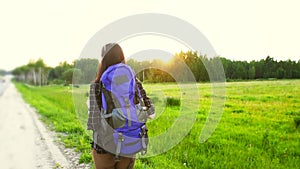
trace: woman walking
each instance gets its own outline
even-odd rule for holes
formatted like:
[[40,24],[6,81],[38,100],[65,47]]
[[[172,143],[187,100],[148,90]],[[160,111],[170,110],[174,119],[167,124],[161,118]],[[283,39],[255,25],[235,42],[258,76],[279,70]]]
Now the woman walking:
[[[115,43],[106,44],[102,49],[102,59],[99,64],[97,74],[94,82],[91,86],[90,91],[88,129],[93,131],[92,153],[96,169],[131,169],[134,167],[135,159],[135,154],[139,152],[146,152],[147,140],[147,129],[145,124],[146,120],[142,116],[154,116],[154,107],[151,102],[142,86],[141,82],[133,76],[130,76],[131,68],[125,64],[125,58],[121,47]],[[130,133],[125,131],[133,131]],[[135,136],[139,134],[139,138]],[[129,128],[131,130],[125,130]]]

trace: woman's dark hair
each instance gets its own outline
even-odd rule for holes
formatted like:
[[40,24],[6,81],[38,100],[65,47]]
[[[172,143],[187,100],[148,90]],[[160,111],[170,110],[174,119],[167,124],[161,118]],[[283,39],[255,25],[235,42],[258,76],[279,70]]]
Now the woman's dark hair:
[[102,75],[107,68],[112,65],[120,63],[125,63],[125,60],[122,48],[116,43],[111,43],[104,45],[102,48],[102,54],[101,52],[102,59],[100,63],[99,62],[98,71],[96,77],[95,82],[99,82]]

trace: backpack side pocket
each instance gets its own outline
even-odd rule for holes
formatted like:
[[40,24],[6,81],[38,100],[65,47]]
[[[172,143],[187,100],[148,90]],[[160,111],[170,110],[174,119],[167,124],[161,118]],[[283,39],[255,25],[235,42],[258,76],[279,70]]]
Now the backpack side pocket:
[[113,108],[112,115],[112,126],[114,129],[117,128],[121,128],[125,126],[126,122],[126,117],[123,113],[122,109],[120,108],[115,108],[114,110]]

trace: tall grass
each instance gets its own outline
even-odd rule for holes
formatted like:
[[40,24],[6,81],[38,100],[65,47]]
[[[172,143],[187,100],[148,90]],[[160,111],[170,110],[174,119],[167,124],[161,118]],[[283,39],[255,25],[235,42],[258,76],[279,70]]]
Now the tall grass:
[[[147,168],[151,169],[164,168],[172,169],[187,168],[195,169],[202,168],[300,168],[300,127],[297,127],[300,108],[300,80],[284,80],[280,81],[273,81],[231,82],[226,84],[226,101],[223,115],[220,123],[212,136],[204,143],[200,144],[199,139],[200,133],[210,109],[212,96],[210,84],[198,84],[200,95],[200,110],[194,110],[197,114],[196,122],[186,137],[177,145],[167,152],[153,157],[137,159],[136,168]],[[21,84],[16,84],[19,90],[23,95],[26,101],[35,107],[42,116],[42,120],[46,122],[49,126],[58,132],[66,133],[61,137],[66,146],[75,147],[79,151],[83,152],[82,161],[87,162],[91,160],[89,152],[90,133],[85,130],[85,125],[87,117],[85,101],[88,87],[84,86],[74,90],[74,100],[73,102],[71,90],[66,87],[59,86],[39,87],[27,87]],[[155,102],[157,113],[156,119],[148,122],[149,133],[150,137],[159,135],[170,128],[178,116],[180,110],[180,106],[166,106],[166,98],[180,98],[181,94],[176,84],[147,84],[145,87],[149,95]]]

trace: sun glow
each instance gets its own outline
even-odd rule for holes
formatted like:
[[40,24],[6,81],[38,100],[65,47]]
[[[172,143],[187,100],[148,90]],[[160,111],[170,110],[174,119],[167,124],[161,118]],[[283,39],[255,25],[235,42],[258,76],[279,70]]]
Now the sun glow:
[[125,55],[126,59],[128,59],[132,58],[138,61],[145,61],[160,60],[165,63],[168,63],[173,58],[174,54],[179,52],[182,51],[188,51],[189,49],[188,47],[178,41],[175,40],[170,38],[163,35],[139,35],[124,40],[118,43],[121,45],[121,46]]

